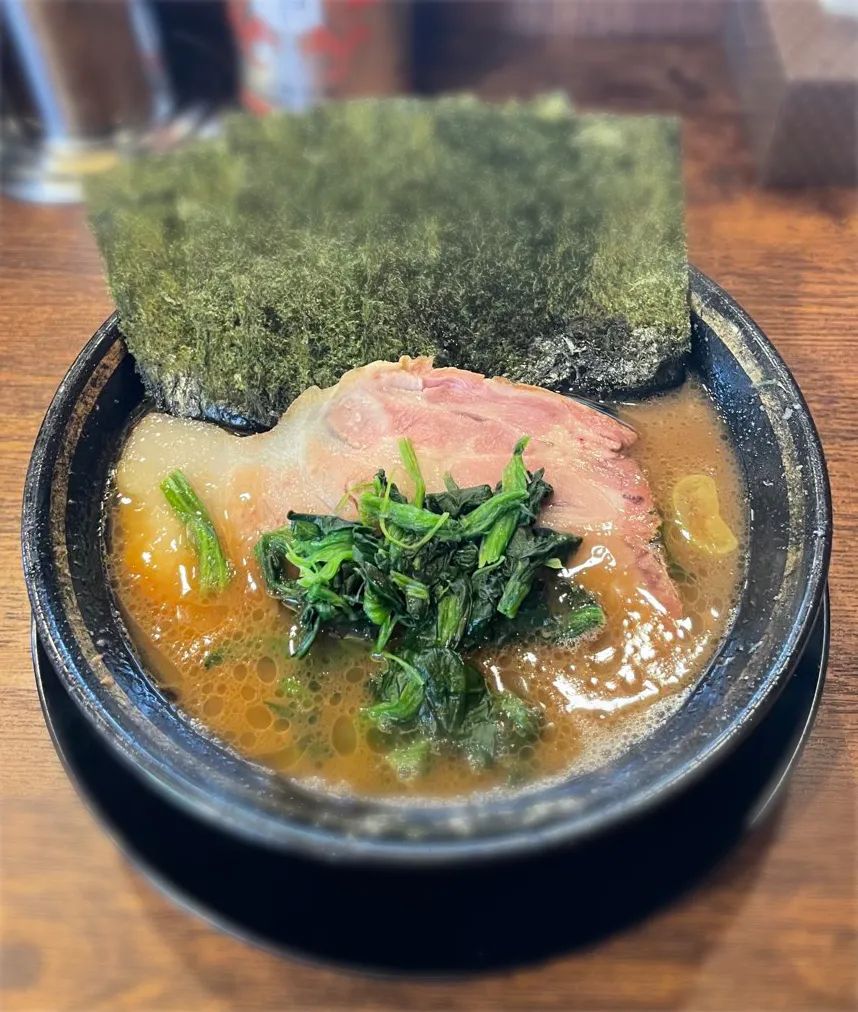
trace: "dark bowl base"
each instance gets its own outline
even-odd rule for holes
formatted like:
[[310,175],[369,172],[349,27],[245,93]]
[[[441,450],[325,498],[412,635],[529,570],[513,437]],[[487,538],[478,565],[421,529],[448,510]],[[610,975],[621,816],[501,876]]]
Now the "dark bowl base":
[[[33,630],[33,653],[36,678],[46,722],[65,769],[87,805],[132,862],[166,895],[213,925],[254,944],[298,958],[343,964],[369,972],[458,975],[538,960],[594,941],[647,915],[693,885],[717,863],[744,833],[762,823],[780,798],[813,724],[824,682],[829,642],[829,608],[826,594],[802,658],[769,714],[742,744],[708,776],[657,810],[589,843],[528,859],[468,868],[398,869],[344,867],[291,857],[244,842],[199,821],[168,803],[118,760],[67,695]],[[502,928],[526,923],[525,932]],[[545,909],[550,897],[553,913]]]

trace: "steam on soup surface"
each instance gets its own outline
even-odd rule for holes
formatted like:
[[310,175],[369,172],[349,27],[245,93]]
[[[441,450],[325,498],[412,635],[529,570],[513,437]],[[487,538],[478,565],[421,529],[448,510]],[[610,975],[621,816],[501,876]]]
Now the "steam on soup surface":
[[[561,614],[571,593],[582,593],[599,607],[605,619],[580,637],[554,642],[540,634],[463,649],[468,666],[481,674],[491,700],[519,698],[538,719],[536,734],[498,747],[495,756],[440,745],[423,750],[420,765],[402,759],[402,738],[366,714],[378,697],[379,674],[393,663],[373,654],[373,640],[331,635],[323,624],[305,657],[293,656],[303,635],[294,612],[268,593],[252,548],[260,535],[287,522],[284,505],[314,513],[354,515],[354,498],[380,465],[413,497],[414,489],[378,433],[378,390],[371,411],[345,396],[321,402],[330,392],[308,391],[310,412],[326,411],[324,439],[341,412],[348,447],[375,445],[360,468],[350,473],[347,453],[313,435],[297,450],[294,432],[307,430],[307,404],[265,437],[239,439],[212,426],[150,415],[130,434],[110,497],[109,560],[113,583],[131,636],[148,671],[174,696],[180,709],[239,752],[286,775],[314,780],[325,789],[379,796],[447,797],[528,783],[595,767],[629,747],[675,710],[710,658],[730,619],[742,571],[745,501],[740,473],[708,395],[691,379],[678,391],[621,410],[621,418],[638,434],[631,446],[604,452],[637,481],[636,491],[598,498],[599,485],[617,477],[591,447],[576,462],[597,477],[589,494],[579,472],[567,494],[564,461],[547,458],[545,478],[556,490],[540,521],[557,528],[565,508],[580,511],[582,544],[557,568],[540,570],[550,611]],[[460,486],[500,481],[503,463],[493,463],[495,437],[455,455],[473,423],[476,440],[490,435],[487,408],[480,413],[472,398],[452,421],[430,417],[455,439],[448,444],[426,429],[395,433],[410,436],[429,492],[443,491],[442,462],[453,456],[451,471]],[[187,529],[165,499],[160,482],[178,467],[206,507],[233,575],[223,591],[201,594],[199,562]],[[662,518],[665,549],[649,548],[625,511],[650,496]],[[532,433],[523,459],[531,475],[547,445],[560,446],[554,429]],[[353,496],[321,508],[316,489],[326,483]],[[586,517],[608,503],[621,512],[603,524]],[[397,390],[393,401],[384,401],[386,425],[406,395]],[[504,404],[498,424],[508,425],[515,410]],[[508,460],[513,447],[506,439],[496,451]],[[537,412],[527,417],[531,430],[545,421]],[[291,439],[275,435],[291,419]],[[398,650],[395,630],[384,653]],[[615,425],[582,416],[580,424]],[[420,404],[430,388],[424,375]]]

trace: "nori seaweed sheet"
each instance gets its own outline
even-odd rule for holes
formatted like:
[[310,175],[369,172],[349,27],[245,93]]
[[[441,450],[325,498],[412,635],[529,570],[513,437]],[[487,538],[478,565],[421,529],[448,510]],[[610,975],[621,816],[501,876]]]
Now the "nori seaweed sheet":
[[682,380],[690,337],[678,122],[671,118],[576,115],[561,95],[497,106],[458,96],[435,99],[370,99],[324,104],[305,112],[256,118],[237,113],[225,119],[217,136],[189,144],[174,152],[131,160],[88,182],[90,215],[126,339],[150,394],[165,408],[188,417],[240,417],[267,426],[309,385],[333,385],[346,369],[378,359],[431,353],[437,362],[599,398],[646,394]]

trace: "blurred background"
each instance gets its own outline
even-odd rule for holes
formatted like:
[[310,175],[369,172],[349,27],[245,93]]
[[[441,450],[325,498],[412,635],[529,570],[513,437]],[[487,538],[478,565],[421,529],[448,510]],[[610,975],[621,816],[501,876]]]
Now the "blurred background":
[[[856,985],[856,678],[858,610],[852,564],[858,520],[854,491],[858,390],[853,337],[858,304],[858,0],[263,0],[0,0],[0,190],[12,199],[0,199],[0,464],[0,553],[4,674],[4,776],[4,895],[9,1007],[38,1009],[147,1007],[210,1009],[401,1007],[525,1008],[536,999],[544,1008],[855,1008]],[[328,96],[471,90],[493,101],[552,89],[564,89],[581,110],[672,113],[682,117],[689,260],[731,292],[772,338],[798,378],[820,426],[834,488],[841,548],[834,554],[832,664],[821,715],[784,810],[698,889],[671,908],[602,946],[531,971],[446,985],[374,982],[278,960],[210,932],[144,886],[76,798],[54,756],[35,702],[29,655],[29,611],[20,575],[18,523],[23,480],[33,441],[56,385],[87,338],[114,307],[79,198],[79,179],[134,150],[167,147],[214,128],[226,110],[299,107]]]
[[858,181],[858,0],[368,0],[0,0],[0,184],[7,195],[36,202],[78,201],[80,174],[104,168],[128,151],[166,147],[215,127],[222,110],[239,106],[259,114],[278,107],[298,108],[329,97],[472,90],[492,100],[563,88],[578,107],[715,117],[738,108],[757,181],[768,186],[855,186]]

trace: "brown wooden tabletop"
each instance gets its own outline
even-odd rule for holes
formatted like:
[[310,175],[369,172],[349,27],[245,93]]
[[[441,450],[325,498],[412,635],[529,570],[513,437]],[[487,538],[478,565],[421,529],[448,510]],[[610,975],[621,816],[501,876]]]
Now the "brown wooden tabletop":
[[690,257],[734,295],[771,337],[795,374],[812,408],[826,448],[834,495],[837,528],[831,580],[833,628],[829,676],[819,718],[785,802],[765,827],[744,841],[693,893],[597,947],[525,969],[452,983],[373,979],[275,958],[218,933],[174,907],[133,870],[83,807],[59,764],[41,717],[29,653],[29,610],[19,562],[19,512],[23,477],[35,435],[55,387],[85,341],[112,308],[92,239],[77,208],[39,208],[0,201],[0,649],[0,783],[2,787],[2,1008],[51,1012],[108,1010],[441,1009],[858,1009],[858,688],[858,508],[853,484],[858,458],[858,210],[855,192],[760,192],[753,184],[753,170],[718,51],[707,45],[593,46],[575,54],[550,46],[544,51],[502,52],[476,62],[480,89],[489,97],[568,85],[579,104],[678,111],[684,116]]

